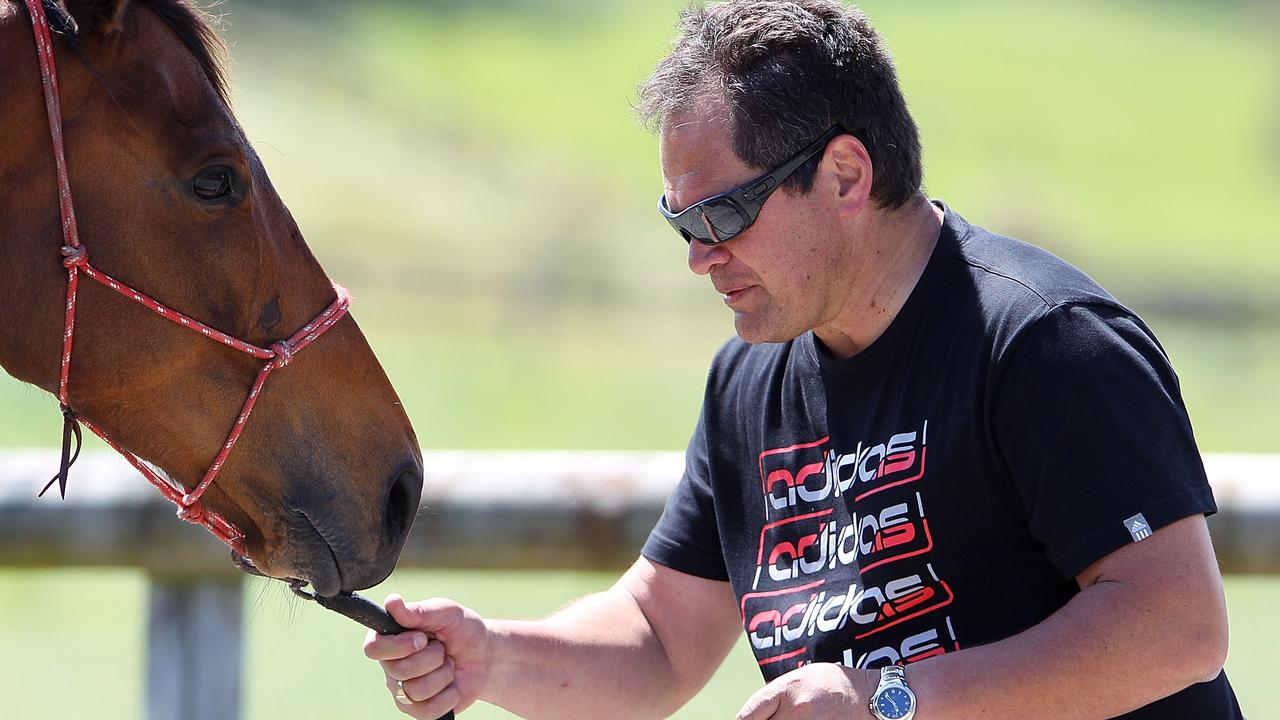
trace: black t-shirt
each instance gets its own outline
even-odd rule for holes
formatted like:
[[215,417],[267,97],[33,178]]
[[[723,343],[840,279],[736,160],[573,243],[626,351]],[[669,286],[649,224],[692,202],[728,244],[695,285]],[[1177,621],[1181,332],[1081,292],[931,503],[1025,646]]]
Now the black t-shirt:
[[[746,633],[766,681],[808,662],[835,662],[866,668],[915,661],[1012,636],[1047,618],[1080,590],[1073,578],[1099,558],[1180,518],[1216,510],[1173,369],[1148,327],[1083,273],[1041,249],[984,231],[946,208],[943,229],[925,270],[898,316],[873,344],[850,359],[834,359],[810,333],[787,343],[750,345],[734,338],[718,353],[709,376],[701,416],[688,448],[685,472],[642,551],[645,558],[680,571],[733,584]],[[1240,718],[1240,713],[1225,673],[1123,717],[1128,718]]]

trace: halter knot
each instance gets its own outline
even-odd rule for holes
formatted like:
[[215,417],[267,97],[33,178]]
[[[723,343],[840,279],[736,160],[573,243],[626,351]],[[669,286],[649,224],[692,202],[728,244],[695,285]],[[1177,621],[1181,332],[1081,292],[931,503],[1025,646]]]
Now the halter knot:
[[63,264],[65,268],[78,267],[83,267],[88,264],[87,250],[83,245],[79,246],[64,245],[60,251],[63,258]]
[[292,360],[294,352],[294,347],[287,341],[280,341],[273,344],[271,348],[275,355],[275,364],[277,368],[282,368],[288,365]]
[[205,514],[203,506],[201,502],[197,501],[189,505],[180,505],[177,513],[178,517],[185,521],[195,524],[200,524]]

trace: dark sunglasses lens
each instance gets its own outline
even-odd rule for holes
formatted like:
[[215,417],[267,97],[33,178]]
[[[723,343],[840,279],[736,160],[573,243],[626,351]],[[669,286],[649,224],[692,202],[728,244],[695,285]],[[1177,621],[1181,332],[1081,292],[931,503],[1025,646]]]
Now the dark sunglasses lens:
[[711,200],[702,207],[703,212],[719,240],[726,241],[746,229],[746,218],[735,203],[727,198]]
[[668,221],[687,243],[694,239],[704,242],[710,241],[710,237],[706,227],[698,211],[694,211]]

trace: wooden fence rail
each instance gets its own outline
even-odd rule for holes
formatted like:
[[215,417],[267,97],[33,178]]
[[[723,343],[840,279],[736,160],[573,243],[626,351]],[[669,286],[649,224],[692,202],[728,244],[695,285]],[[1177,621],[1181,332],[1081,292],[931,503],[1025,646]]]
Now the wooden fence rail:
[[[105,452],[87,452],[76,465],[66,500],[34,497],[58,465],[55,450],[0,451],[0,565],[34,568],[79,566],[141,568],[150,574],[147,711],[149,719],[234,720],[239,717],[242,577],[231,565],[224,547],[200,529],[175,519],[173,508],[121,459]],[[624,567],[633,560],[683,468],[682,453],[476,451],[426,453],[428,473],[421,511],[398,567],[493,569],[532,568],[595,569]],[[1280,573],[1280,455],[1208,455],[1204,458],[1221,512],[1209,519],[1221,567],[1228,573]]]

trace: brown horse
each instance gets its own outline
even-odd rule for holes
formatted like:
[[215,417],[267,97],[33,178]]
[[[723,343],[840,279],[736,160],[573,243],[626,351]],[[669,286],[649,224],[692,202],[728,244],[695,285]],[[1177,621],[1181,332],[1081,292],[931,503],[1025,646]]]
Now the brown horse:
[[[335,293],[230,110],[222,68],[224,47],[200,13],[181,0],[43,0],[54,34],[70,184],[83,243],[95,267],[183,314],[264,349],[296,332],[335,300]],[[391,573],[420,502],[422,470],[418,443],[400,402],[354,320],[346,316],[267,382],[239,442],[201,502],[242,531],[244,555],[269,576],[309,581],[322,596],[369,587]],[[97,283],[81,281],[68,401],[77,413],[191,491],[221,447],[263,362],[184,329]],[[0,0],[0,365],[14,377],[57,394],[68,274],[58,253],[63,240],[51,140],[30,18],[21,0]]]

